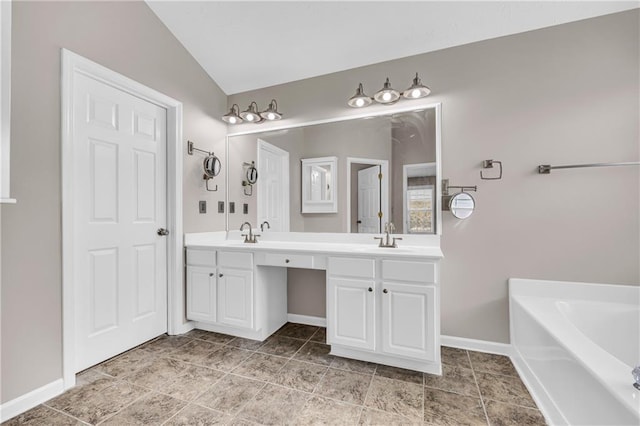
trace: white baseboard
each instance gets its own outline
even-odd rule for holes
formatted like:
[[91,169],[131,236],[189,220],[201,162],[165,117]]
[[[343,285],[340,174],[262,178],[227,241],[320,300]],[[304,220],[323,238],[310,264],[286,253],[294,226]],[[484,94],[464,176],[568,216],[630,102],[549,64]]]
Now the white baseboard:
[[12,400],[0,405],[0,422],[6,421],[50,399],[63,393],[64,391],[64,383],[62,378],[59,379]]
[[441,335],[441,345],[446,346],[469,350],[503,355],[511,357],[512,355],[512,348],[510,344],[487,341],[450,336]]
[[186,333],[194,329],[195,327],[195,322],[193,321],[189,321],[187,322],[175,327],[174,328],[172,335],[178,335]]
[[303,315],[293,314],[289,313],[287,318],[288,322],[301,324],[322,327],[326,327],[326,318],[322,317],[309,316]]

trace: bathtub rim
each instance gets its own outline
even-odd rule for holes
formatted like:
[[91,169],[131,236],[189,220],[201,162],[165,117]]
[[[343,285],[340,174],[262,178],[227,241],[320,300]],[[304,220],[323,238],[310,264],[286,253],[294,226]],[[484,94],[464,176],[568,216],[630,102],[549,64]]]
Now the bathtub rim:
[[[593,358],[607,357],[607,365],[610,359],[615,366],[606,370],[620,369],[620,375],[628,369],[628,386],[632,386],[631,370],[621,361],[596,344],[557,310],[539,319],[522,301],[539,299],[538,302],[555,304],[555,302],[565,300],[598,301],[631,305],[631,298],[637,298],[640,287],[632,285],[602,284],[560,281],[553,281],[530,279],[510,278],[508,282],[509,288],[509,306],[510,338],[513,356],[517,367],[529,389],[533,389],[532,395],[550,424],[569,424],[561,410],[549,396],[545,387],[523,357],[516,344],[514,321],[514,303],[518,304],[527,314],[532,315],[560,346],[570,353],[575,353],[575,347],[567,345],[561,332],[568,332],[567,328],[578,333],[577,340],[573,345],[584,346],[593,351],[588,362],[581,358],[576,357],[577,362],[610,392],[614,398],[631,412],[640,418],[640,400],[633,401],[632,393],[626,392],[625,383],[614,384],[622,380],[610,370],[603,374],[594,368]],[[568,327],[549,327],[548,323],[554,316],[562,318]],[[605,380],[603,376],[607,377],[612,380]]]

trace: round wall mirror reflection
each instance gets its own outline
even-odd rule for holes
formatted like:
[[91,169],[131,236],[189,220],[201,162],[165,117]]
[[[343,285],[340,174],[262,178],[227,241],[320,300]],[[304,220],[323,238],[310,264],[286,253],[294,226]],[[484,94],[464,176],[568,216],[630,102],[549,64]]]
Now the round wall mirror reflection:
[[456,218],[461,219],[465,219],[469,217],[473,213],[475,206],[475,202],[472,196],[465,192],[461,192],[451,197],[449,204],[450,211]]
[[258,178],[258,172],[255,166],[251,165],[253,166],[248,167],[247,171],[246,172],[246,179],[248,183],[252,185],[256,183]]
[[219,174],[221,170],[221,163],[219,159],[214,155],[208,155],[204,160],[203,165],[205,176],[209,178],[213,178]]

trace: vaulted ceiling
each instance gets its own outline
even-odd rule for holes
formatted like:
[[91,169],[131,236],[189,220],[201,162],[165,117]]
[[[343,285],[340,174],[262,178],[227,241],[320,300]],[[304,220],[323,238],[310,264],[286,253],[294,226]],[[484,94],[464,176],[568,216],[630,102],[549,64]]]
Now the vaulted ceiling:
[[377,1],[287,1],[281,2],[259,1],[166,1],[146,0],[149,6],[220,87],[228,95],[436,50],[622,11],[638,7],[638,1],[491,1]]

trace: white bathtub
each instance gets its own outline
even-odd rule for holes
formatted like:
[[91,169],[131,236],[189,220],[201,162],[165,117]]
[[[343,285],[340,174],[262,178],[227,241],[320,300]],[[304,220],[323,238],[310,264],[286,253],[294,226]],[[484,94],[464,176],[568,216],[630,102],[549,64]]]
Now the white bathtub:
[[585,425],[640,425],[640,391],[633,387],[632,368],[640,363],[640,287],[631,286],[509,279],[511,343],[514,349],[514,361],[547,420],[552,424]]

